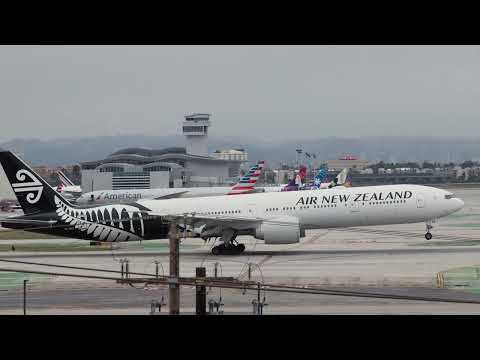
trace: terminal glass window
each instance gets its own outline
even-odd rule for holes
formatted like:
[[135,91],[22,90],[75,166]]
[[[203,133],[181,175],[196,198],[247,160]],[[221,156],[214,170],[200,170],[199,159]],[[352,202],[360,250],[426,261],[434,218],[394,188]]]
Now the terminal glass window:
[[124,171],[123,167],[104,167],[106,168],[102,168],[101,167],[100,172],[122,172]]

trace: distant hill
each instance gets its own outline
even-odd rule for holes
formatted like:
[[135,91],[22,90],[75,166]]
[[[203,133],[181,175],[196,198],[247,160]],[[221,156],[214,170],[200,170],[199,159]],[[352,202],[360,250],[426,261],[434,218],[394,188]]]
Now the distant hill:
[[[367,160],[392,162],[403,161],[426,161],[458,162],[466,160],[480,160],[480,138],[459,139],[455,138],[409,137],[391,137],[365,137],[353,139],[345,138],[319,138],[315,140],[286,140],[280,143],[259,142],[258,140],[233,138],[209,138],[209,148],[210,152],[220,148],[240,147],[249,152],[249,161],[265,160],[275,167],[281,161],[292,163],[296,160],[296,154],[295,149],[300,146],[305,152],[316,153],[319,160],[335,159],[344,154],[353,154]],[[67,165],[85,161],[101,159],[118,150],[129,147],[143,147],[156,149],[173,146],[184,146],[184,136],[151,136],[133,135],[131,136],[104,136],[73,139],[57,139],[46,141],[34,139],[17,139],[2,143],[0,147],[14,151],[22,156],[25,160],[34,165]]]

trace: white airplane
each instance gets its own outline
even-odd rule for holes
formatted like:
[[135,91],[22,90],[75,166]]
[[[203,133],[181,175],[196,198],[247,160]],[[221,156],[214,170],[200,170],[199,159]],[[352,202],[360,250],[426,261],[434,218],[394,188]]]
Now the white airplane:
[[424,237],[429,241],[432,237],[430,230],[435,220],[460,210],[465,205],[463,201],[450,192],[432,187],[417,185],[391,185],[348,188],[333,188],[327,191],[312,190],[250,194],[239,196],[217,196],[201,198],[154,200],[143,200],[130,204],[117,204],[98,206],[75,206],[54,190],[25,163],[9,151],[0,151],[0,162],[25,215],[0,219],[0,224],[4,227],[97,241],[134,241],[165,238],[168,234],[169,223],[185,224],[194,228],[202,228],[201,237],[205,239],[212,237],[221,237],[222,243],[211,250],[214,255],[242,253],[246,246],[236,243],[237,235],[248,235],[264,240],[266,244],[289,244],[299,242],[306,230],[315,229],[425,222],[427,231]]
[[107,190],[99,190],[83,194],[76,199],[77,205],[107,204],[118,203],[130,203],[142,199],[155,199],[157,200],[175,198],[179,198],[202,197],[220,195],[235,195],[256,192],[255,185],[265,164],[265,161],[259,161],[257,164],[250,168],[249,172],[242,177],[237,184],[232,187],[205,187],[183,188],[165,188],[143,189]]
[[222,244],[212,249],[213,254],[242,252],[245,247],[234,243],[237,235],[251,235],[256,238],[265,240],[265,244],[287,244],[299,242],[300,238],[305,236],[305,230],[312,229],[414,223],[426,222],[426,240],[433,238],[430,230],[436,219],[446,216],[461,209],[465,205],[463,201],[450,192],[436,188],[418,185],[386,185],[351,188],[334,188],[329,191],[308,190],[293,192],[280,192],[246,195],[225,201],[225,197],[210,197],[207,202],[196,199],[181,199],[158,202],[151,200],[142,200],[137,202],[144,210],[146,216],[150,216],[185,221],[196,226],[204,225],[201,238],[221,237]]

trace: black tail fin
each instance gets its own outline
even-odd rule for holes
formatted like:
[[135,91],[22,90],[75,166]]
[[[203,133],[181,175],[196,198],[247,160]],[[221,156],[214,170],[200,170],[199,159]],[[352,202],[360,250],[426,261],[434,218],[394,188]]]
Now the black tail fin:
[[10,184],[22,208],[23,212],[27,215],[46,212],[51,212],[56,210],[55,200],[55,196],[65,203],[71,205],[23,161],[10,151],[0,150],[0,162],[8,178]]

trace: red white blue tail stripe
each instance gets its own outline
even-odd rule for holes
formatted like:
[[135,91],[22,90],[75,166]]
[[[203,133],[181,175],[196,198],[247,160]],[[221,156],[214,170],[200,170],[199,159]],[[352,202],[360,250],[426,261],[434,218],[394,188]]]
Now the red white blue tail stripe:
[[242,177],[238,183],[234,186],[232,188],[228,195],[233,195],[251,192],[255,187],[255,185],[258,179],[265,164],[265,161],[259,161],[256,165],[251,168],[247,174]]
[[57,174],[60,180],[61,184],[65,187],[70,186],[74,186],[74,184],[62,171],[58,171]]

